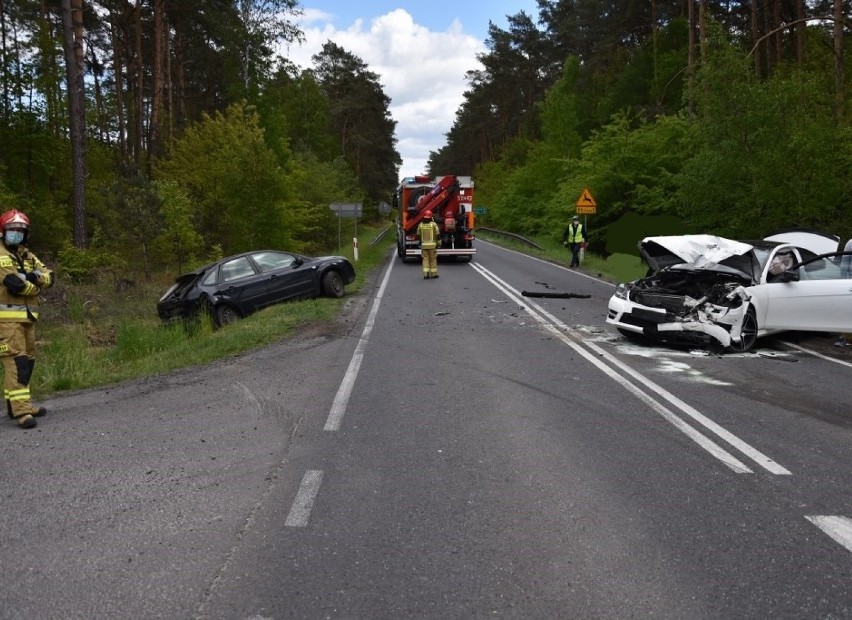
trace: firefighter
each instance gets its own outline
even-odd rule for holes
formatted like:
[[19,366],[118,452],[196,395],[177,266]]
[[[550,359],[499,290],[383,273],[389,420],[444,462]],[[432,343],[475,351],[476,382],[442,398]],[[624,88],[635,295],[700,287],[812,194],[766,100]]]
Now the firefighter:
[[8,415],[17,421],[18,427],[26,429],[36,426],[35,417],[44,416],[48,411],[43,407],[35,408],[31,402],[30,385],[35,363],[35,324],[39,315],[39,292],[53,285],[53,273],[26,246],[29,237],[30,221],[24,213],[13,209],[0,215],[0,229],[2,236],[0,247],[0,325],[0,357],[4,371],[4,397],[6,401]]
[[432,220],[432,211],[428,210],[424,212],[424,217],[418,226],[417,232],[420,239],[423,275],[424,279],[434,278],[438,278],[437,267],[437,249],[439,245],[439,229],[437,224]]

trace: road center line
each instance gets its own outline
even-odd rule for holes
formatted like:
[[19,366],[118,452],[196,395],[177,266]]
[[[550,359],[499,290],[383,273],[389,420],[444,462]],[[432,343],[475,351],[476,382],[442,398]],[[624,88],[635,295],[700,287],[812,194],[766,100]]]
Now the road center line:
[[[654,391],[682,411],[729,443],[769,472],[779,475],[790,475],[790,472],[667,391],[594,344],[587,342],[578,334],[538,305],[522,298],[518,292],[491,272],[476,263],[470,265],[521,306],[538,322],[611,378],[635,395],[701,446],[737,473],[752,473],[749,468],[717,444],[692,427],[648,394],[603,362],[601,358],[630,375],[644,386]],[[597,355],[592,355],[581,346],[580,342],[594,351]],[[566,337],[565,332],[573,333],[577,340]]]
[[308,470],[303,477],[302,481],[285,523],[285,526],[292,527],[303,527],[307,526],[313,505],[319,490],[323,475],[323,470]]

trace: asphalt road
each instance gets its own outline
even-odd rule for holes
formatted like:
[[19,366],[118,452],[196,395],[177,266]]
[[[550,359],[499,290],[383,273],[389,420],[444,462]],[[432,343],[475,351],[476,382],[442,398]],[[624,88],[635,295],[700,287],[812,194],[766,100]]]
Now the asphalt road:
[[[45,403],[52,412],[35,430],[23,432],[9,423],[0,427],[0,541],[0,618],[567,618],[828,618],[852,616],[852,498],[850,492],[852,421],[848,407],[852,363],[807,353],[808,341],[766,339],[755,354],[731,355],[631,345],[604,325],[611,284],[483,243],[472,263],[440,263],[440,279],[423,281],[419,266],[392,259],[366,295],[351,298],[341,319],[282,343],[210,365],[102,390],[63,395]],[[567,298],[539,297],[528,293],[569,294]]]

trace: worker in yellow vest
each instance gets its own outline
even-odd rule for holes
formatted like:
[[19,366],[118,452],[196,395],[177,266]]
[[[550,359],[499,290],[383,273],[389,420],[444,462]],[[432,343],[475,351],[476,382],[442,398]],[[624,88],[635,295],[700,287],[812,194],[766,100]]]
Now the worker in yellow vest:
[[563,245],[571,250],[572,255],[570,267],[579,267],[581,249],[584,248],[587,241],[585,227],[579,220],[579,216],[574,215],[571,223],[565,230],[562,237]]
[[418,226],[417,231],[420,241],[423,275],[424,279],[434,278],[438,278],[437,267],[437,249],[440,243],[439,235],[440,231],[437,224],[432,220],[432,212],[428,210],[424,212],[424,217]]

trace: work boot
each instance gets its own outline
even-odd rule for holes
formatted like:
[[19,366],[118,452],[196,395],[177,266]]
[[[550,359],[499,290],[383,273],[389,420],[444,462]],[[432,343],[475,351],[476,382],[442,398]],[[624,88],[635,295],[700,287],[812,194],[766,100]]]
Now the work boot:
[[431,277],[427,274],[424,274],[423,278],[425,279],[429,279]]
[[48,410],[44,407],[39,407],[37,410],[33,411],[31,415],[35,417],[42,417],[46,415],[47,411]]
[[29,429],[34,427],[37,425],[37,421],[29,414],[26,414],[17,418],[16,418],[18,426],[23,429]]

